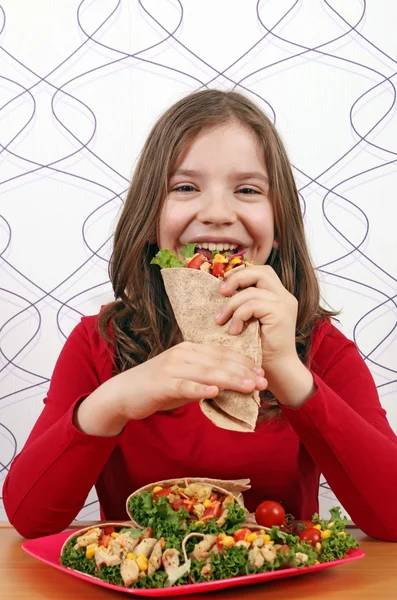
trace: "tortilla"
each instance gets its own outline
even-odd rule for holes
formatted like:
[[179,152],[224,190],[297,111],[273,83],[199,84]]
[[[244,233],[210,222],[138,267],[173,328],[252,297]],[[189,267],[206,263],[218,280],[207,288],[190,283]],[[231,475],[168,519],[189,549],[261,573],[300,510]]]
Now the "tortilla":
[[[215,315],[219,313],[228,299],[220,294],[219,287],[220,283],[218,278],[199,270],[186,268],[169,268],[161,270],[166,291],[184,340],[195,343],[217,344],[238,352],[252,359],[259,366],[261,362],[261,346],[259,321],[255,318],[246,324],[241,334],[234,336],[228,333],[229,322],[221,326],[215,324]],[[216,398],[212,400],[204,399],[200,401],[200,407],[203,412],[216,426],[226,429],[244,432],[253,432],[257,421],[260,401],[258,390],[246,394],[230,390],[221,390]]]
[[[129,521],[124,521],[122,522],[102,522],[95,524],[79,529],[73,531],[70,536],[66,539],[61,548],[60,557],[62,557],[63,552],[65,548],[71,540],[76,539],[82,535],[86,532],[97,527],[103,528],[109,526],[113,526],[116,528],[129,527],[134,530],[136,527],[135,522],[134,524]],[[85,572],[85,575],[94,579],[99,579],[91,575]],[[70,567],[66,567],[69,569],[76,572],[81,572],[75,570]]]
[[129,509],[129,502],[132,497],[139,495],[144,491],[149,492],[153,490],[157,486],[164,488],[172,487],[174,485],[185,486],[186,480],[188,484],[197,483],[211,485],[214,490],[228,496],[226,495],[232,494],[240,505],[244,507],[244,501],[242,492],[249,490],[251,488],[249,479],[227,480],[214,479],[210,478],[192,477],[186,477],[159,481],[145,485],[129,495],[126,501],[126,511],[130,518],[133,525],[138,527],[142,526],[138,522],[134,520],[133,515]]

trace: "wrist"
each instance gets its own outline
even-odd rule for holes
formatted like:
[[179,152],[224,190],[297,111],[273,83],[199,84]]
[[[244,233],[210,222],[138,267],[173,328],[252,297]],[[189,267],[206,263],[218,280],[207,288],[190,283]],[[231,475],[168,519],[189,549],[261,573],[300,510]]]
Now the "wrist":
[[268,388],[274,395],[280,404],[292,408],[298,408],[311,398],[317,389],[311,372],[300,360],[298,355],[283,358],[264,366],[265,372],[265,376],[268,381]]
[[74,414],[73,422],[77,429],[89,435],[105,437],[112,437],[120,434],[128,420],[121,412],[118,403],[118,399],[111,384],[112,379],[103,384],[79,404],[76,408]]

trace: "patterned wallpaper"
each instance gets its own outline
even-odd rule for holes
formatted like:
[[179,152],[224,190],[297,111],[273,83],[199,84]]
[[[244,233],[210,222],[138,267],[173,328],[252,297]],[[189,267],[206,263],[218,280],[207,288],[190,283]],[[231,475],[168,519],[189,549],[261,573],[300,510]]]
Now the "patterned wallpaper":
[[[93,314],[112,297],[106,273],[112,234],[138,152],[152,123],[166,107],[190,91],[208,87],[240,90],[258,103],[275,122],[287,145],[299,188],[313,260],[321,282],[324,299],[334,308],[342,310],[339,327],[356,343],[373,374],[392,425],[397,431],[396,338],[397,319],[396,162],[397,158],[396,81],[397,49],[396,37],[397,3],[384,0],[217,0],[71,0],[67,2],[0,0],[0,254],[1,258],[0,311],[0,487],[15,454],[19,451],[40,411],[55,361],[67,336],[83,314]],[[91,493],[80,517],[97,517],[95,494]],[[322,511],[335,501],[325,481],[320,493]],[[0,500],[0,519],[6,517]]]

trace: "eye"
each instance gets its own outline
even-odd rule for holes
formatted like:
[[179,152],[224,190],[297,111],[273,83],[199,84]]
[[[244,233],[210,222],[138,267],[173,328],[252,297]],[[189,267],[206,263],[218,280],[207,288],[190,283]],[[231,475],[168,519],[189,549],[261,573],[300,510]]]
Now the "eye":
[[172,191],[180,192],[183,193],[195,191],[195,189],[193,186],[189,185],[180,185],[182,186],[175,187]]
[[256,194],[260,194],[260,192],[252,188],[248,187],[243,187],[245,188],[241,188],[236,192],[241,193],[247,195]]

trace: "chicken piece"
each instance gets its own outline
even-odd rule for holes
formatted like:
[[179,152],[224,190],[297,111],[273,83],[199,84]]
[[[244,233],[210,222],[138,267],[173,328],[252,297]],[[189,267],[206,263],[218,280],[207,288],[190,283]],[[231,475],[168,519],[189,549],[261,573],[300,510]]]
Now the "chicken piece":
[[223,526],[226,522],[229,512],[228,508],[225,508],[218,519],[216,521],[216,525],[221,526]]
[[104,564],[107,566],[114,566],[119,564],[122,562],[120,556],[109,551],[109,549],[101,546],[96,549],[94,556],[97,568],[98,568]]
[[201,576],[205,577],[209,577],[211,573],[211,564],[209,561],[202,567],[201,572]]
[[200,520],[206,509],[202,503],[196,503],[193,508],[193,512]]
[[134,549],[134,553],[137,557],[138,556],[142,554],[148,558],[157,542],[157,538],[144,538]]
[[270,563],[272,565],[275,560],[276,556],[276,552],[273,550],[273,546],[269,544],[268,544],[263,547],[260,550],[261,553],[266,562]]
[[164,569],[168,576],[172,575],[172,574],[176,569],[179,565],[179,551],[173,548],[169,548],[164,551],[162,558]]
[[160,568],[162,561],[162,540],[159,540],[154,546],[151,554],[149,559],[148,568],[148,574],[152,574]]
[[252,568],[257,567],[255,568],[259,568],[263,566],[265,559],[261,552],[261,549],[254,547],[248,553],[249,566]]
[[205,560],[209,557],[209,552],[212,547],[215,543],[216,539],[216,535],[206,534],[202,540],[202,541],[196,544],[190,556],[195,559],[200,560],[198,561]]
[[239,541],[235,543],[235,547],[245,547],[247,550],[250,546],[250,542],[248,542],[245,540],[239,540]]
[[[209,262],[205,262],[200,266],[200,270],[206,272],[206,273],[210,273],[210,268],[211,266]],[[203,569],[205,568],[204,566]]]
[[120,570],[120,574],[126,587],[137,581],[139,573],[139,568],[135,560],[127,558],[125,558],[121,563]]
[[124,548],[127,554],[133,552],[139,541],[136,537],[135,539],[128,536],[125,536],[125,544]]
[[201,503],[205,500],[210,498],[212,491],[212,487],[208,485],[198,484],[199,483],[194,483],[189,485],[185,488],[184,492],[188,497],[196,500]]
[[262,536],[259,536],[252,542],[252,546],[260,548],[264,546],[264,539]]
[[304,564],[307,562],[309,557],[308,556],[306,553],[298,552],[297,552],[295,556],[297,566]]
[[233,495],[231,494],[230,494],[226,496],[222,503],[222,507],[225,508],[230,507],[228,506],[233,506],[235,502],[235,499]]
[[74,547],[74,549],[82,548],[94,543],[98,544],[99,538],[102,533],[101,528],[97,527],[92,529],[91,529],[81,536],[77,537],[77,542]]

